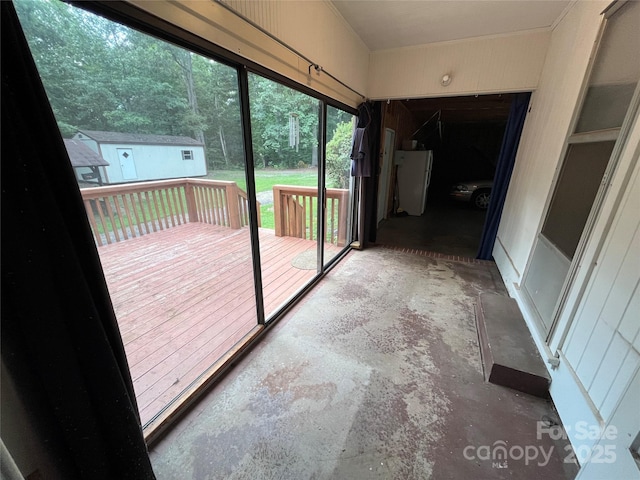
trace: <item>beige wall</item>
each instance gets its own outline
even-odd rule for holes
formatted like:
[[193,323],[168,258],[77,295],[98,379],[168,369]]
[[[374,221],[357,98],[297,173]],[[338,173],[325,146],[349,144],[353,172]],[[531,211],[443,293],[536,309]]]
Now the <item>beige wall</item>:
[[[372,52],[369,70],[369,97],[375,99],[388,99],[466,95],[480,93],[498,93],[533,90],[537,87],[549,43],[551,33],[547,30],[527,32],[509,35],[439,43],[405,48]],[[454,79],[446,88],[439,83],[444,73],[450,73]]]
[[576,2],[573,7],[553,31],[549,48],[537,89],[532,96],[530,112],[527,117],[524,128],[493,254],[509,289],[513,289],[515,283],[519,284],[542,219],[547,198],[580,93],[601,21],[601,13],[608,2],[591,1],[587,2]]
[[[366,95],[366,90],[369,56],[369,51],[328,1],[301,1],[293,0],[284,2],[275,0],[256,2],[230,0],[226,3],[321,66],[328,72],[360,93]],[[138,0],[131,0],[131,3],[146,11],[165,19],[218,45],[335,99],[355,107],[362,101],[360,97],[334,81],[325,74],[309,73],[309,64],[214,1],[188,0],[177,2]]]

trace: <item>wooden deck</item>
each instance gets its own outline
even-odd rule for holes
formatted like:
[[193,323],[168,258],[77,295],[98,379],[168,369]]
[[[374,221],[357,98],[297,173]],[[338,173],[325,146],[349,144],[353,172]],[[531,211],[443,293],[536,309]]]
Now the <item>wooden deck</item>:
[[[177,396],[204,371],[213,364],[257,324],[249,231],[246,227],[238,230],[202,223],[188,223],[170,229],[98,248],[126,350],[143,425]],[[292,260],[309,250],[316,251],[315,241],[289,237],[276,237],[271,230],[260,229],[260,242],[265,310],[268,316],[316,274],[315,270],[292,266]],[[335,253],[341,249],[328,244],[327,254]]]

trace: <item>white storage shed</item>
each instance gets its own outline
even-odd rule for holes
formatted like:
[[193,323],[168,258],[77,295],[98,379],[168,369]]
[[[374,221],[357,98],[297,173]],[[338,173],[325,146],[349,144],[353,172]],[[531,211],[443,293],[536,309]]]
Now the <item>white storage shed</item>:
[[193,138],[182,136],[125,133],[101,131],[81,130],[72,139],[82,142],[108,162],[109,166],[104,166],[105,172],[104,184],[112,184],[165,179],[203,176],[207,174],[207,168],[204,145]]

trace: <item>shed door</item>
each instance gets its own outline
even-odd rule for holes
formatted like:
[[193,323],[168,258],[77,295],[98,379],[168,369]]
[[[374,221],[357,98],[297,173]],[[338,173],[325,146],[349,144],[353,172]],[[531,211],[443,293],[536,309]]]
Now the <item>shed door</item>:
[[132,149],[126,148],[118,149],[117,150],[122,173],[122,179],[127,180],[137,179],[137,174],[133,154]]

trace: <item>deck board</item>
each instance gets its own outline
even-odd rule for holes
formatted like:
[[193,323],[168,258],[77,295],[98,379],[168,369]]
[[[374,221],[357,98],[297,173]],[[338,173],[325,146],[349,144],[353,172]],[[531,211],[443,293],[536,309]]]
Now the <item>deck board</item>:
[[[147,422],[202,373],[244,337],[257,324],[249,230],[245,228],[238,230],[201,223],[189,223],[98,248],[125,348],[143,424]],[[315,271],[293,267],[291,260],[305,251],[317,248],[314,241],[288,237],[276,237],[272,230],[260,229],[260,245],[265,311],[267,315],[287,300],[315,275]],[[329,252],[338,252],[338,247],[328,246]]]

